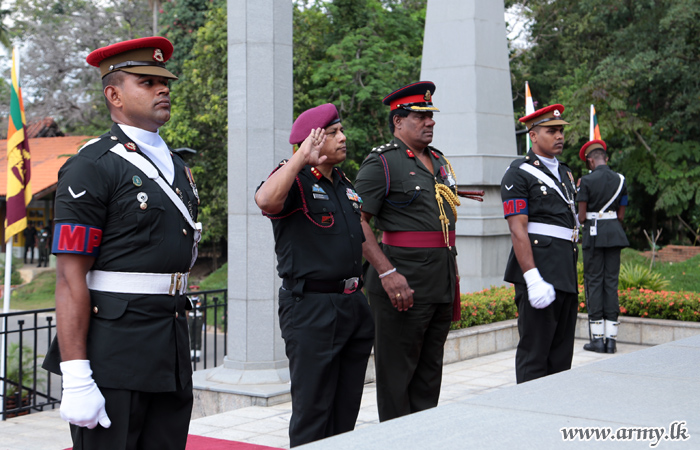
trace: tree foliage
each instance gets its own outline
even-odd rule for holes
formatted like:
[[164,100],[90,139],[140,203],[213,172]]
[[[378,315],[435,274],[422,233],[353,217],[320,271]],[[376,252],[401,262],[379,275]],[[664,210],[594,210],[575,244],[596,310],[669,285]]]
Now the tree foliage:
[[347,174],[353,179],[361,162],[372,147],[391,139],[388,127],[388,108],[381,103],[382,98],[397,88],[419,79],[420,71],[426,0],[335,0],[331,2],[316,1],[312,2],[296,1],[294,12],[294,106],[295,116],[307,109],[323,103],[332,103],[337,106],[347,135],[348,158],[343,167]]
[[99,71],[86,63],[85,59],[89,52],[100,47],[123,40],[151,35],[147,0],[106,0],[98,2],[90,0],[17,0],[12,17],[14,24],[12,31],[20,45],[22,84],[26,113],[30,122],[33,118],[53,117],[64,131],[96,135],[103,132],[111,122],[104,104]]
[[584,166],[578,158],[578,148],[588,140],[589,104],[595,104],[603,139],[608,143],[611,166],[627,176],[631,203],[628,209],[628,235],[639,248],[646,245],[641,231],[664,228],[667,242],[687,242],[688,236],[680,226],[681,220],[697,228],[700,224],[700,81],[696,73],[700,63],[700,3],[694,0],[522,0],[511,3],[521,4],[530,21],[530,47],[512,54],[511,64],[516,113],[524,113],[521,91],[525,80],[529,81],[534,96],[541,106],[560,102],[566,106],[565,118],[573,125],[567,128],[567,159],[578,173],[584,173]]
[[187,75],[183,68],[185,61],[190,58],[190,53],[195,43],[196,31],[205,24],[208,10],[216,4],[220,8],[222,2],[213,0],[168,0],[161,4],[159,19],[159,28],[163,36],[175,43],[173,55],[166,65],[169,70],[180,77],[184,77]]
[[184,61],[181,80],[173,83],[171,91],[172,113],[170,122],[161,129],[164,138],[173,148],[186,147],[196,150],[189,162],[196,180],[200,197],[200,219],[204,226],[203,242],[216,246],[227,234],[227,91],[227,27],[226,12],[223,1],[219,1],[206,14],[203,26],[193,33],[193,43],[189,57]]

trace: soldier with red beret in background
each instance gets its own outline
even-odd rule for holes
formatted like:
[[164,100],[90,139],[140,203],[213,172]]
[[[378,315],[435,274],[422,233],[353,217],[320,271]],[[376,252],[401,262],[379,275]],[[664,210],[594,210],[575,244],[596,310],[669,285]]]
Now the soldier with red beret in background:
[[618,291],[621,249],[629,245],[622,223],[628,199],[624,176],[611,170],[608,165],[607,146],[603,140],[591,140],[582,146],[579,155],[592,172],[582,177],[577,195],[579,220],[583,225],[583,234],[582,245],[584,261],[584,275],[590,334],[590,342],[584,345],[585,350],[601,353],[615,353],[618,327],[619,304]]
[[366,369],[373,342],[374,326],[367,300],[362,291],[362,232],[360,210],[362,201],[343,172],[336,166],[346,160],[346,138],[336,107],[332,104],[324,104],[303,112],[293,123],[289,143],[300,146],[291,158],[282,162],[255,193],[255,201],[265,216],[271,219],[282,286],[279,291],[279,321],[289,363],[291,380],[292,414],[289,427],[290,443],[292,447],[353,430],[359,411]]
[[520,337],[516,352],[516,382],[521,383],[570,369],[572,360],[578,306],[577,259],[578,221],[574,203],[576,192],[572,171],[555,158],[563,153],[564,139],[563,126],[569,124],[562,119],[563,105],[555,104],[518,119],[526,125],[533,147],[524,158],[516,159],[506,171],[501,184],[501,194],[505,217],[508,222],[513,245],[507,264],[504,280],[514,284],[516,304],[518,308],[518,329]]
[[173,52],[173,45],[163,37],[148,37],[114,44],[91,52],[86,61],[100,69],[107,106],[114,124],[109,132],[89,142],[59,170],[55,204],[55,225],[52,251],[56,256],[56,299],[57,333],[43,367],[64,377],[60,416],[70,424],[74,450],[185,449],[193,399],[186,309],[191,307],[185,294],[189,271],[196,258],[202,224],[196,223],[199,199],[191,172],[180,156],[173,154],[157,132],[170,118],[170,81],[178,78],[164,67]]

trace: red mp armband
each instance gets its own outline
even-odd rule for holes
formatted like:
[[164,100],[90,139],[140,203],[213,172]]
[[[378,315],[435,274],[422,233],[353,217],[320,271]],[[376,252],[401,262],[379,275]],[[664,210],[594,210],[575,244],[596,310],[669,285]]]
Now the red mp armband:
[[512,215],[523,214],[528,215],[528,204],[527,199],[516,198],[514,199],[510,199],[503,201],[504,217],[508,217]]
[[99,255],[100,246],[102,238],[102,229],[85,225],[60,223],[55,225],[52,253],[66,253],[79,254],[96,257]]

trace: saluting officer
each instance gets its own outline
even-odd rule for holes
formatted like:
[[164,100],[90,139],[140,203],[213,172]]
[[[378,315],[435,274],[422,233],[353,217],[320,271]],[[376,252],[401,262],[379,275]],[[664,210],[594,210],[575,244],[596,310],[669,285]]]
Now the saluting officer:
[[[389,127],[394,137],[390,142],[373,149],[361,165],[355,185],[363,200],[362,212],[365,237],[364,256],[371,265],[367,271],[367,289],[376,327],[375,346],[376,379],[379,420],[384,421],[437,406],[441,387],[444,345],[453,315],[453,303],[458,297],[455,237],[456,207],[460,202],[457,196],[455,175],[450,164],[440,151],[431,146],[435,121],[432,114],[438,110],[431,101],[436,86],[427,80],[401,87],[385,97],[383,103],[390,106]],[[381,248],[368,223],[374,217],[376,228],[383,232]]]
[[622,225],[628,199],[624,176],[611,170],[607,164],[608,160],[606,143],[601,140],[592,140],[582,146],[579,155],[592,172],[582,177],[577,198],[579,206],[579,219],[583,226],[583,240],[584,274],[591,342],[584,345],[585,350],[601,353],[615,353],[618,325],[619,306],[618,289],[621,248],[630,246]]
[[364,239],[360,222],[360,206],[362,201],[342,171],[335,166],[346,160],[346,138],[336,107],[332,104],[324,104],[303,112],[293,124],[289,142],[300,146],[291,159],[283,161],[255,193],[256,204],[272,222],[279,275],[283,280],[279,293],[279,322],[289,361],[291,381],[292,413],[289,429],[290,443],[292,447],[353,430],[359,411],[366,369],[372,346],[374,327],[367,299],[362,292],[362,243]]
[[576,268],[578,227],[574,201],[576,191],[571,170],[555,158],[562,154],[564,143],[563,126],[569,124],[560,117],[564,110],[562,105],[554,104],[519,119],[527,128],[533,147],[525,157],[515,160],[508,168],[502,180],[501,191],[505,217],[508,222],[513,245],[507,264],[504,280],[515,284],[515,301],[518,307],[518,327],[520,338],[516,353],[516,380],[520,383],[570,369],[572,359],[577,310],[577,272]]
[[201,225],[196,222],[198,210],[197,190],[188,166],[169,150],[157,130],[170,119],[169,81],[177,78],[163,65],[173,53],[173,45],[163,37],[149,37],[116,43],[89,53],[87,63],[100,68],[107,106],[114,124],[109,132],[89,142],[60,169],[56,194],[55,226],[52,250],[56,256],[56,296],[57,336],[43,366],[64,376],[60,416],[70,423],[74,449],[185,449],[193,399],[186,311],[190,306],[185,293],[189,271],[195,260]]

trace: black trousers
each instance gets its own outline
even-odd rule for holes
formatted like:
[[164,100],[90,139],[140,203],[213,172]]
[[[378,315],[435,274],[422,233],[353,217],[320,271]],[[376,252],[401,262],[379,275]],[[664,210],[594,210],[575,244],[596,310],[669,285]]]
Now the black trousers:
[[193,402],[192,384],[191,379],[186,388],[175,392],[153,393],[117,389],[99,388],[106,400],[106,412],[112,423],[110,427],[106,429],[99,425],[91,430],[84,427],[70,426],[73,443],[73,450],[185,450]]
[[401,313],[393,307],[389,298],[384,295],[370,294],[370,303],[375,321],[375,361],[378,411],[380,422],[417,412],[437,406],[441,387],[443,362],[444,346],[449,330],[452,313],[452,303],[414,303],[413,307]]
[[520,338],[516,352],[516,383],[521,383],[570,369],[574,350],[574,341],[578,307],[577,306],[578,297],[576,293],[569,293],[556,290],[556,299],[551,305],[543,309],[536,309],[531,306],[528,297],[527,288],[524,284],[515,283],[515,301],[518,308],[518,329]]
[[374,327],[367,299],[361,291],[350,294],[332,294],[306,293],[296,296],[289,290],[281,288],[279,296],[279,320],[290,369],[291,382],[292,414],[289,427],[290,447],[296,446],[353,430],[359,412],[367,365],[373,343]]
[[609,248],[591,248],[583,250],[584,262],[584,276],[589,320],[598,320],[605,319],[611,321],[617,321],[619,313],[619,304],[618,291],[621,247],[613,247]]

